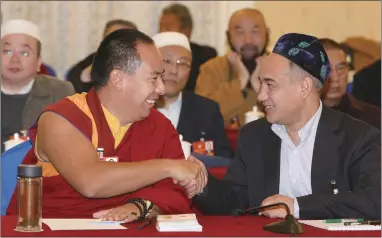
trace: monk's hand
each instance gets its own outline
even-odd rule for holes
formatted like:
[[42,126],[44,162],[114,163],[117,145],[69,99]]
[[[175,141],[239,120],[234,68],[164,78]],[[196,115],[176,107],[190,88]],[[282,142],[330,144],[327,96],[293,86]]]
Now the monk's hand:
[[205,187],[206,183],[207,183],[206,178],[206,170],[204,166],[200,161],[198,162],[193,159],[189,159],[187,160],[179,160],[173,161],[172,166],[170,170],[170,176],[176,184],[177,182],[187,190],[188,195],[190,198],[194,196]]
[[202,177],[198,182],[201,184],[195,184],[191,183],[194,181],[189,180],[181,181],[180,184],[182,186],[186,189],[188,196],[191,198],[196,195],[203,192],[203,190],[207,184],[208,180],[208,172],[203,162],[202,162],[195,157],[191,155],[192,156],[188,157],[188,160],[199,164],[202,168],[203,169],[203,173]]
[[227,56],[229,63],[235,72],[235,73],[240,80],[241,85],[241,89],[244,89],[247,85],[250,77],[249,73],[247,69],[243,63],[241,59],[241,55],[236,52],[230,51]]
[[99,211],[93,214],[93,218],[97,218],[97,219],[101,218],[102,221],[122,221],[125,223],[131,222],[135,220],[140,216],[140,212],[138,208],[133,204],[126,204],[112,209],[104,210]]
[[[277,194],[264,199],[260,206],[264,206],[273,204],[278,203],[285,203],[289,208],[292,215],[294,214],[294,199],[285,195]],[[282,206],[281,206],[277,208],[270,208],[266,210],[259,213],[259,215],[263,215],[270,218],[286,218],[284,217],[288,214],[287,213],[286,209]]]

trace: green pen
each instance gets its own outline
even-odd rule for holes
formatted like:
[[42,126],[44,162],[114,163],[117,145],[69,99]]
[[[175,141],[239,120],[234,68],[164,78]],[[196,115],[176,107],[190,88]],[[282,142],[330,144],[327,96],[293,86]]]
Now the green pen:
[[358,218],[360,219],[326,219],[322,221],[325,223],[337,223],[352,222],[361,222],[365,220],[362,218]]

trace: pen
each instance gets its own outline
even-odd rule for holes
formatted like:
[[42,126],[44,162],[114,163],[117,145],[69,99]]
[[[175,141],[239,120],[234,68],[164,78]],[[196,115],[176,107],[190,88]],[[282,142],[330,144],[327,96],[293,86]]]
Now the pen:
[[139,230],[140,230],[146,227],[147,226],[149,226],[152,222],[152,220],[150,219],[144,223],[137,228]]
[[337,195],[339,191],[338,192],[338,188],[335,180],[332,180],[331,183],[332,188],[334,196],[335,195]]
[[322,221],[325,223],[337,223],[352,222],[361,222],[365,220],[362,218],[358,219],[326,219]]
[[381,220],[372,220],[374,221],[370,221],[354,222],[345,222],[344,225],[346,226],[361,225],[381,225]]

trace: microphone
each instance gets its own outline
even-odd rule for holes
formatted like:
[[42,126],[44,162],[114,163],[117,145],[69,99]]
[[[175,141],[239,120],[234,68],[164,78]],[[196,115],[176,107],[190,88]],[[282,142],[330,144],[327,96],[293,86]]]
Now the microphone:
[[263,229],[269,231],[277,233],[292,234],[302,234],[304,231],[303,225],[297,222],[297,221],[291,213],[290,215],[290,210],[288,206],[284,203],[274,203],[276,204],[271,204],[269,205],[256,207],[245,209],[236,209],[232,211],[232,215],[235,216],[240,216],[250,214],[257,213],[264,210],[268,208],[277,208],[281,206],[285,208],[287,212],[287,214],[283,221],[275,222],[264,226]]

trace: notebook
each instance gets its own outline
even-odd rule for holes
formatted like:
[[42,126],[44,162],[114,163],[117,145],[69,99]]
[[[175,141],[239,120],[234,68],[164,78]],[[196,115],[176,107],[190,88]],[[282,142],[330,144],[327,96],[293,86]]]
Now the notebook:
[[323,220],[299,220],[299,224],[300,223],[318,228],[327,230],[332,231],[368,231],[381,230],[381,225],[360,225],[346,226],[342,223],[324,223]]
[[159,232],[201,232],[203,227],[199,224],[195,214],[181,214],[179,215],[159,215],[157,218],[157,222],[156,227]]

